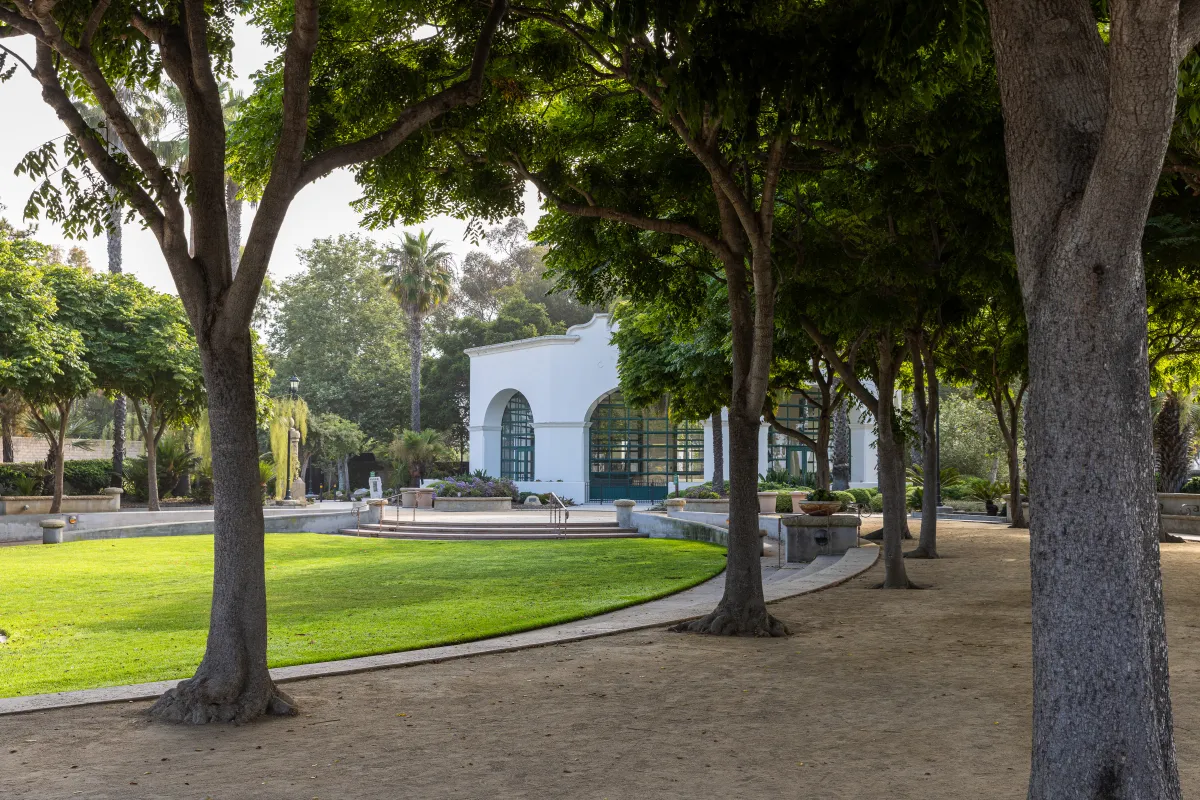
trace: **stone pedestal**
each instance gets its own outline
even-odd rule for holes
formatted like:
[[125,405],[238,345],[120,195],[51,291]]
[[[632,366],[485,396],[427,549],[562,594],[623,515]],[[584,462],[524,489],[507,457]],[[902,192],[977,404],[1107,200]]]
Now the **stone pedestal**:
[[632,517],[633,510],[636,505],[635,501],[626,499],[623,499],[614,501],[614,506],[616,510],[616,519],[618,527],[623,528],[633,528]]
[[368,513],[360,522],[364,522],[367,524],[380,524],[382,517],[383,510],[387,502],[382,499],[372,499],[367,501]]
[[306,485],[302,478],[298,477],[291,482],[291,495],[294,500],[299,500],[306,501]]
[[858,546],[858,531],[861,521],[857,515],[836,514],[829,516],[815,516],[809,515],[787,516],[782,518],[785,559],[787,563],[807,563],[822,555],[842,555],[850,548]]
[[63,533],[66,523],[60,518],[48,518],[40,521],[39,524],[42,530],[43,540],[43,544],[55,544],[63,542]]
[[663,501],[663,504],[668,514],[675,512],[682,512],[688,502],[683,498],[670,498]]

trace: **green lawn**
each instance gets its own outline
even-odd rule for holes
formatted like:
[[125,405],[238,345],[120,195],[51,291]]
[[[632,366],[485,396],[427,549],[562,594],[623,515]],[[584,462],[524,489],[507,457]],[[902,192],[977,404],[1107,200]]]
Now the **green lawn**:
[[[708,579],[724,568],[724,549],[696,542],[640,539],[519,542],[437,542],[361,539],[302,534],[276,534],[266,536],[270,666],[283,666],[398,651],[485,638],[585,617],[674,593]],[[79,542],[60,545],[0,548],[0,628],[9,638],[0,648],[0,697],[188,677],[203,655],[211,595],[212,539],[210,535]]]

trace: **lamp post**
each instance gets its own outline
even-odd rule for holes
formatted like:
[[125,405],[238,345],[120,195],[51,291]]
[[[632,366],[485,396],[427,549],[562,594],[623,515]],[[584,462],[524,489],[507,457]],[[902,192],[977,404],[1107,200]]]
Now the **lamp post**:
[[[291,484],[292,482],[292,449],[293,433],[295,430],[295,416],[289,418],[288,445],[288,453],[286,475],[286,489],[285,500],[293,500]],[[295,401],[298,397],[299,377],[293,374],[288,381],[291,399]]]

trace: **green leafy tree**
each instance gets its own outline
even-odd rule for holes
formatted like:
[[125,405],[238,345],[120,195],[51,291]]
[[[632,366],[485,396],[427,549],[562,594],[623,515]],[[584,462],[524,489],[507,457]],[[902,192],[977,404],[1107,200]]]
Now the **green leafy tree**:
[[[303,270],[277,283],[267,327],[271,361],[280,380],[296,374],[301,380],[300,391],[314,414],[336,414],[357,423],[369,437],[390,441],[391,431],[408,414],[409,364],[406,326],[384,284],[380,267],[384,262],[384,251],[366,236],[344,234],[335,238],[317,239],[298,253]],[[279,382],[274,393],[282,395],[287,387]]]
[[[23,65],[68,131],[61,163],[56,140],[30,154],[21,166],[39,182],[26,211],[45,214],[72,235],[102,231],[112,186],[157,239],[196,334],[208,392],[213,446],[215,561],[212,615],[205,655],[194,677],[165,694],[153,712],[161,718],[198,723],[252,719],[268,712],[291,713],[295,705],[275,686],[266,668],[267,629],[262,504],[257,485],[256,404],[250,323],[275,242],[293,199],[305,187],[339,168],[386,169],[389,157],[403,158],[404,144],[453,111],[479,102],[485,90],[484,75],[508,2],[495,0],[490,5],[406,2],[383,15],[373,6],[350,4],[330,7],[313,0],[299,0],[284,12],[263,8],[250,17],[279,53],[260,74],[235,126],[225,123],[219,79],[230,67],[233,43],[228,7],[187,0],[167,5],[136,0],[120,5],[0,3],[0,38],[29,37],[35,44],[35,62]],[[153,153],[115,89],[122,85],[154,90],[168,80],[181,91],[186,109],[189,141],[186,178]],[[226,176],[231,171],[258,205],[235,276],[232,268],[229,212],[225,202]],[[129,157],[115,155],[87,124],[71,100],[94,97]]]
[[389,250],[388,261],[383,266],[386,284],[408,319],[408,341],[410,360],[410,379],[411,405],[410,426],[413,431],[421,431],[421,413],[420,390],[424,319],[435,309],[450,298],[453,280],[451,265],[452,254],[447,250],[444,242],[431,240],[429,232],[422,230],[415,237],[406,231],[401,248]]
[[328,476],[335,476],[338,490],[345,494],[349,492],[349,480],[348,459],[364,450],[367,444],[367,437],[357,424],[334,414],[314,414],[308,420],[308,434],[303,453],[301,474],[305,474],[310,461],[315,461]]
[[[125,395],[130,400],[145,449],[147,475],[158,475],[157,457],[162,436],[168,429],[194,424],[206,402],[199,352],[188,318],[178,298],[153,291],[128,276],[111,281],[123,290],[122,307],[114,316],[120,324],[109,359],[112,363],[111,374],[105,376],[104,389]],[[159,510],[158,481],[149,481],[147,491],[149,510]]]

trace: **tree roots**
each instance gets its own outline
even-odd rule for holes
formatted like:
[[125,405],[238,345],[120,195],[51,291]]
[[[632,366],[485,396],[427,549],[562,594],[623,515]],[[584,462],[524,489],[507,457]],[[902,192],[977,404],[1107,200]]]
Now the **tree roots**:
[[218,699],[210,693],[208,683],[192,678],[181,682],[158,699],[149,712],[152,717],[167,722],[199,725],[217,722],[241,724],[267,714],[275,716],[291,716],[297,713],[296,703],[269,680],[257,687],[244,687],[241,694],[229,700]]
[[936,559],[940,558],[939,554],[934,550],[932,551],[920,546],[915,549],[904,553],[903,557],[907,559],[914,559],[918,560],[925,559]]
[[787,625],[764,611],[757,614],[740,614],[719,606],[715,610],[704,617],[675,625],[668,629],[672,632],[693,633],[728,636],[781,637],[791,635]]
[[903,585],[889,585],[886,581],[881,583],[875,584],[870,588],[877,589],[886,589],[915,590],[922,590],[926,588],[910,581],[906,580]]

